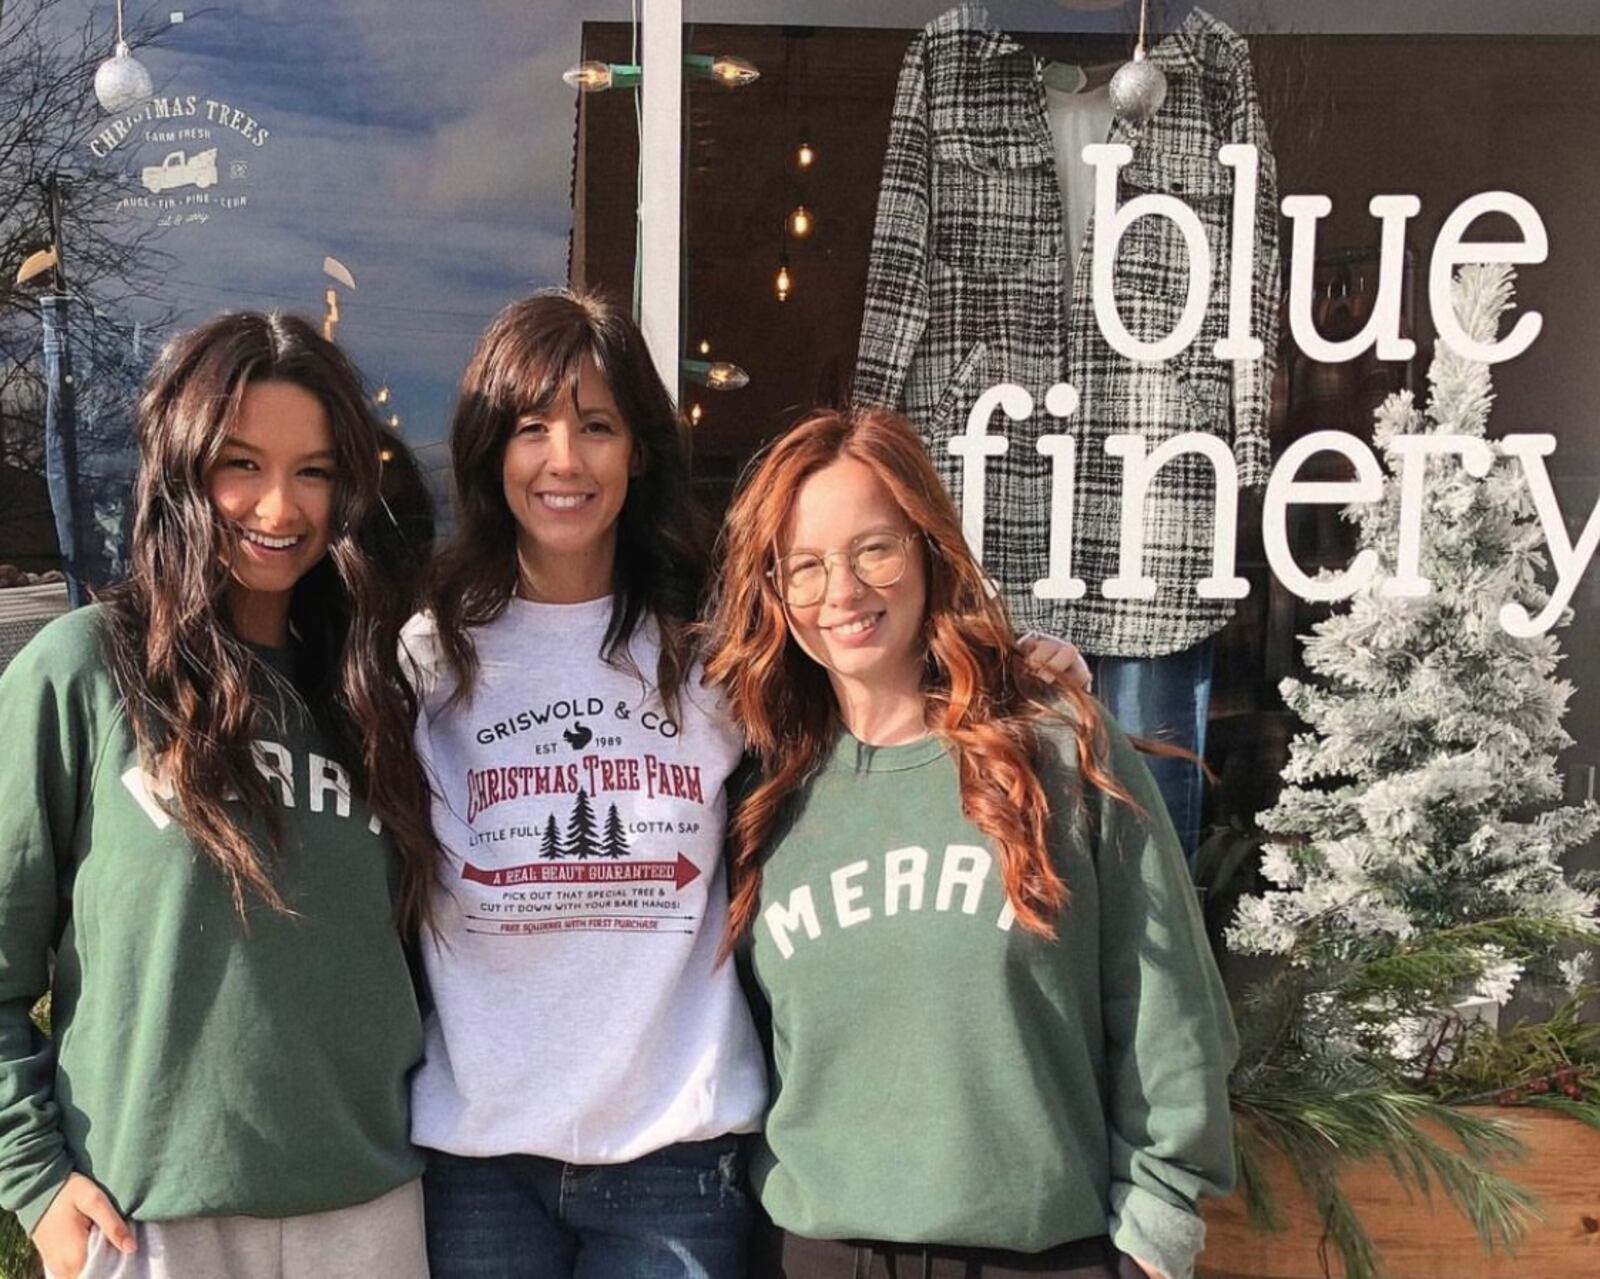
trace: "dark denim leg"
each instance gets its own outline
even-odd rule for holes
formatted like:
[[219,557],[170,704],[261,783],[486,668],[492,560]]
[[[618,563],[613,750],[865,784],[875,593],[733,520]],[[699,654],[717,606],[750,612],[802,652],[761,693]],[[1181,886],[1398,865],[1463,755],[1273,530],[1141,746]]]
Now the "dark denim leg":
[[562,1164],[529,1156],[469,1158],[428,1150],[423,1182],[428,1258],[432,1279],[571,1279],[576,1246],[574,1235],[557,1220],[556,1207]]
[[[1096,696],[1126,732],[1187,748],[1203,758],[1212,682],[1213,641],[1207,640],[1177,653],[1153,658],[1091,658]],[[1192,862],[1198,847],[1204,799],[1203,775],[1197,766],[1180,759],[1145,756],[1145,761],[1164,799],[1186,857]]]
[[580,1242],[573,1279],[744,1279],[751,1213],[743,1182],[743,1146],[739,1138],[730,1137],[707,1142],[679,1144],[624,1165],[567,1168],[562,1194],[562,1218],[578,1232]]

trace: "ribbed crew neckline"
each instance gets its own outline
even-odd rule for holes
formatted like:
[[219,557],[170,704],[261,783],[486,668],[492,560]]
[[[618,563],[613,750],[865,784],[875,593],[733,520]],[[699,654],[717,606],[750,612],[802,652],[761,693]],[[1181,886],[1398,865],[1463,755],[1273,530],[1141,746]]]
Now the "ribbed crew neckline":
[[950,749],[949,744],[933,733],[908,743],[886,746],[875,746],[862,741],[846,730],[841,728],[832,753],[823,771],[868,774],[901,772],[925,766],[947,755]]

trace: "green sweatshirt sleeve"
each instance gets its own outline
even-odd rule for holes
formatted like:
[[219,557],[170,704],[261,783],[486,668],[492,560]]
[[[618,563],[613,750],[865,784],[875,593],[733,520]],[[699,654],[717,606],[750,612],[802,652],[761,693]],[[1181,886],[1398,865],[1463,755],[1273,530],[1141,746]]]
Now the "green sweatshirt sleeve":
[[69,865],[81,793],[87,792],[94,753],[91,710],[71,658],[82,651],[71,626],[55,623],[36,637],[0,676],[0,724],[5,724],[6,756],[0,764],[0,1207],[13,1211],[30,1232],[73,1169],[60,1129],[54,1095],[55,1053],[50,1041],[33,1026],[29,1011],[50,986],[50,952],[59,934],[62,869]]
[[1120,1251],[1158,1266],[1171,1279],[1189,1279],[1205,1236],[1195,1205],[1200,1196],[1228,1194],[1233,1180],[1232,1125],[1226,1081],[1239,1050],[1227,998],[1208,943],[1196,895],[1161,795],[1136,749],[1113,724],[1109,765],[1143,812],[1103,795],[1098,797],[1103,997],[1110,1099],[1109,1126],[1111,1166],[1110,1217],[1112,1240]]

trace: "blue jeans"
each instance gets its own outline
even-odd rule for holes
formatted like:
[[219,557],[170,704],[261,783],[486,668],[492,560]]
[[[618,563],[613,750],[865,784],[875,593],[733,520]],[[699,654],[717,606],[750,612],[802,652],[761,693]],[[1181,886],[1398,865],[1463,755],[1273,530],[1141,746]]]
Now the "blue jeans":
[[[1212,679],[1213,641],[1209,639],[1176,653],[1150,658],[1089,657],[1095,695],[1126,732],[1185,748],[1204,758]],[[1198,766],[1181,759],[1145,755],[1146,762],[1168,808],[1186,858],[1192,865],[1198,846],[1204,799],[1204,777]]]
[[677,1144],[625,1164],[576,1165],[541,1157],[516,1155],[472,1159],[429,1150],[424,1178],[426,1228],[431,1279],[744,1279],[752,1207],[744,1189],[744,1159],[741,1138],[731,1136],[704,1142]]

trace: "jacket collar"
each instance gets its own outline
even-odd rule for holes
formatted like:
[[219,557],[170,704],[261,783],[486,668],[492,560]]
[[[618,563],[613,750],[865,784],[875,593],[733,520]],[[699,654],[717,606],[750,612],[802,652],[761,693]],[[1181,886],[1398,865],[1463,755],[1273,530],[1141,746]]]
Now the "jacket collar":
[[[1220,27],[1218,20],[1201,8],[1195,7],[1177,30],[1160,40],[1149,52],[1149,60],[1168,72],[1181,75],[1197,72],[1201,67],[1197,46],[1203,33]],[[929,29],[968,30],[977,33],[980,38],[976,51],[979,57],[990,58],[1025,52],[1024,47],[1011,35],[998,29],[982,4],[963,4],[955,7],[931,24]]]

